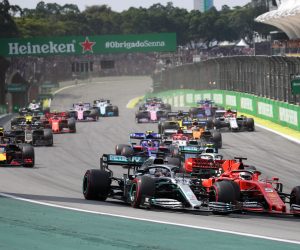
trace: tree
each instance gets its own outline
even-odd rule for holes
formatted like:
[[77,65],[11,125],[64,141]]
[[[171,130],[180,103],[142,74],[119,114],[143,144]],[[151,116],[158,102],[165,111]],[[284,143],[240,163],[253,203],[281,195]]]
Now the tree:
[[18,28],[14,20],[13,16],[16,14],[21,12],[21,8],[19,6],[15,5],[10,5],[9,1],[7,0],[4,0],[0,1],[0,37],[17,37],[19,34]]

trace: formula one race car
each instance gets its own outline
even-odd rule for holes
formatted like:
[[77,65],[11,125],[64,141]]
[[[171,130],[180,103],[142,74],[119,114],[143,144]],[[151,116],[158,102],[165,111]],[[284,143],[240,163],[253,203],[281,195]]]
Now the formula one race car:
[[171,105],[167,103],[164,103],[161,98],[153,97],[151,98],[146,98],[145,103],[139,106],[138,110],[141,111],[145,111],[149,109],[151,107],[152,109],[156,107],[157,109],[164,110],[168,112],[171,112]]
[[[129,156],[136,155],[151,156],[161,154],[165,154],[169,152],[169,147],[164,146],[161,142],[161,135],[152,131],[148,131],[145,133],[131,133],[130,136],[130,142],[129,140],[130,145],[126,144],[120,144],[116,145],[115,152],[118,155]],[[138,140],[138,143],[135,141]]]
[[94,107],[97,107],[99,110],[99,115],[102,116],[106,117],[111,116],[119,116],[119,110],[117,106],[111,104],[110,100],[106,99],[100,99],[98,100],[94,100]]
[[254,119],[252,118],[247,118],[246,116],[242,116],[238,117],[236,111],[233,111],[229,109],[227,110],[216,110],[215,114],[214,125],[216,129],[228,128],[229,130],[234,132],[239,131],[253,131],[255,130]]
[[9,131],[5,131],[5,136],[12,138],[16,138],[14,139],[18,142],[26,143],[30,144],[34,146],[53,146],[53,134],[51,129],[44,127],[44,126],[43,122],[38,118],[40,117],[34,117],[33,116],[31,120],[29,120],[24,117],[20,117],[13,119],[11,122],[11,130]]
[[221,132],[215,129],[210,129],[207,127],[208,123],[208,121],[196,120],[189,121],[191,120],[188,121],[182,121],[182,125],[186,127],[187,132],[192,134],[192,139],[197,140],[202,144],[205,143],[211,143],[215,144],[217,148],[221,148],[222,146],[222,137]]
[[22,166],[30,168],[32,168],[34,165],[35,160],[34,155],[34,149],[31,145],[27,144],[19,144],[15,143],[12,139],[1,135],[0,140],[0,166]]
[[135,119],[137,123],[142,123],[157,122],[163,120],[167,118],[167,114],[166,111],[162,110],[147,110],[143,111],[137,111],[135,115]]
[[76,133],[76,122],[74,118],[69,116],[70,115],[66,112],[50,112],[52,113],[47,113],[42,121],[43,121],[44,126],[48,128],[51,128],[52,132],[56,134],[59,133]]
[[92,107],[90,103],[75,103],[77,104],[73,104],[73,108],[68,112],[70,117],[72,117],[76,119],[78,121],[97,121],[99,117],[99,111],[97,107]]
[[[99,200],[104,201],[108,198],[121,200],[135,208],[142,207],[159,207],[172,209],[204,211],[218,213],[229,213],[235,210],[235,205],[224,202],[211,202],[208,194],[200,199],[193,190],[193,186],[197,183],[196,179],[189,178],[178,172],[180,167],[166,163],[161,159],[156,159],[152,165],[144,164],[144,159],[138,156],[128,157],[117,155],[104,154],[101,158],[100,163],[100,169],[91,169],[86,171],[83,180],[83,194],[86,200]],[[108,167],[111,165],[119,165],[128,169],[127,175],[125,173],[121,179],[114,176],[112,170]]]
[[207,118],[214,117],[215,113],[215,112],[218,108],[214,103],[212,100],[201,100],[196,103],[200,106],[190,108],[189,112],[189,116],[192,118]]
[[22,117],[23,116],[27,114],[36,115],[40,115],[44,113],[43,106],[42,108],[42,104],[41,102],[37,102],[34,100],[32,100],[30,104],[26,107],[21,108],[19,109],[19,113]]
[[[212,199],[217,202],[239,202],[241,211],[260,212],[276,214],[291,214],[296,216],[300,216],[300,185],[293,188],[290,194],[284,193],[282,183],[280,183],[278,178],[267,179],[259,180],[260,173],[254,166],[250,166],[243,163],[246,158],[240,158],[242,157],[231,160],[210,160],[211,169],[214,169],[220,173],[219,175],[216,174],[201,178],[202,180],[199,184],[200,189],[211,190],[213,185],[216,187],[226,185],[227,187],[224,191],[216,189],[214,193],[211,194]],[[185,161],[185,171],[193,174],[197,174],[202,171],[201,166],[199,168],[199,163],[203,160],[200,158],[190,158]],[[285,204],[289,202],[289,209]]]

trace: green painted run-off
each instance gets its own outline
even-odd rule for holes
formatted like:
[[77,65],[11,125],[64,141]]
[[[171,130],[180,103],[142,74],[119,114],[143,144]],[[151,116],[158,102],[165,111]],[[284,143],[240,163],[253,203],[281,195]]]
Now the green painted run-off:
[[[205,249],[240,250],[242,245],[244,250],[252,250],[254,245],[256,250],[264,249],[281,250],[299,250],[299,245],[229,234],[162,224],[101,215],[92,214],[33,204],[27,202],[0,197],[0,249],[41,249],[50,250],[57,249],[61,250],[70,249],[83,250],[101,249],[105,250],[120,249],[174,250],[195,249]],[[178,216],[185,216],[181,214]]]

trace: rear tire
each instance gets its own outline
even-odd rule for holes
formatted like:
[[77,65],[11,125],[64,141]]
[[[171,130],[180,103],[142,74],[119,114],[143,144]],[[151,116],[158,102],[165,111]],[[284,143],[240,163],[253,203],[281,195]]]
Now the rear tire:
[[46,146],[53,146],[53,134],[52,129],[44,129],[44,141],[45,139],[48,143],[47,142]]
[[119,111],[117,106],[113,106],[112,109],[112,110],[114,114],[114,116],[119,116]]
[[[35,163],[35,158],[34,149],[32,145],[28,144],[22,144],[21,146],[22,154],[23,166],[27,168],[33,168]],[[31,160],[30,164],[25,162],[29,160]]]
[[247,130],[250,131],[254,131],[255,130],[254,119],[252,118],[247,118],[246,125],[247,123]]
[[98,109],[92,109],[90,113],[90,117],[92,117],[96,122],[99,118],[99,113]]
[[210,117],[207,121],[206,125],[207,129],[213,129],[214,126],[213,121]]
[[218,131],[212,131],[212,135],[213,141],[216,146],[218,149],[222,147],[222,136],[220,132]]
[[95,169],[89,169],[91,170],[87,170],[84,176],[83,181],[83,194],[86,200],[96,200],[105,201],[107,198],[110,191],[111,185],[110,173],[103,170]]
[[133,148],[129,146],[125,146],[125,148],[124,146],[121,152],[121,155],[124,156],[129,157],[127,156],[132,156],[134,153],[134,149]]
[[132,207],[137,208],[144,204],[146,196],[150,198],[154,196],[155,192],[155,182],[153,178],[146,176],[142,176],[142,177],[134,179],[131,186],[129,193],[130,202]]
[[76,120],[73,118],[69,118],[68,121],[68,127],[70,131],[70,133],[76,133]]
[[[290,199],[290,205],[294,204],[296,205],[300,205],[300,186],[297,186],[293,188],[291,192]],[[295,217],[300,217],[300,214],[294,214]]]
[[115,148],[115,154],[117,155],[121,155],[122,149],[125,147],[129,147],[129,145],[125,144],[117,144]]

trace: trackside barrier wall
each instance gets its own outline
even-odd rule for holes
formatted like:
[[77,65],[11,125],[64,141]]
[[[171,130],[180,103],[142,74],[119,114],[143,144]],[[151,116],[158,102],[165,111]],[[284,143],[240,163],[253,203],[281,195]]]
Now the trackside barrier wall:
[[232,91],[216,90],[199,90],[181,89],[179,90],[173,90],[149,94],[145,96],[145,98],[153,96],[161,97],[166,102],[178,109],[179,108],[195,106],[198,100],[205,99],[212,99],[215,103],[224,107],[230,107],[231,109],[235,109],[240,112],[255,116],[278,124],[284,126],[300,131],[300,106],[286,103],[265,98],[245,93]]
[[291,91],[291,80],[300,75],[300,57],[264,56],[235,56],[231,57],[221,57],[202,61],[197,63],[189,64],[168,68],[152,75],[154,92],[158,92],[168,90],[184,88],[185,89],[194,89],[199,90],[216,89],[246,93],[284,102],[298,104],[300,103],[300,95],[293,95]]

